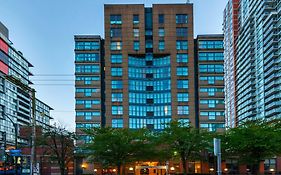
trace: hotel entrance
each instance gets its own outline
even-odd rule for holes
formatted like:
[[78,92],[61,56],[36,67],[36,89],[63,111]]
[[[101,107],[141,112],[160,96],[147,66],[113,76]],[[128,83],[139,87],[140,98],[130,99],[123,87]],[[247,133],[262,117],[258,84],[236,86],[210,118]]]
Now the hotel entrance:
[[166,174],[167,170],[167,166],[165,165],[159,165],[159,163],[157,162],[145,162],[139,165],[135,166],[135,175],[162,175]]

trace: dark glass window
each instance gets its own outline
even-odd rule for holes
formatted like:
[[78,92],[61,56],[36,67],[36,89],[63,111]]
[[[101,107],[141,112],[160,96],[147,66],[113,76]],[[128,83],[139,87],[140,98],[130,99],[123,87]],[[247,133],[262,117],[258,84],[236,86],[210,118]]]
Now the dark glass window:
[[180,89],[188,89],[188,80],[177,80],[177,88]]
[[187,37],[188,34],[187,27],[179,27],[181,28],[176,28],[176,36],[179,37]]
[[152,73],[148,73],[147,75],[146,73],[146,78],[153,78],[153,74]]
[[163,24],[164,22],[164,14],[159,14],[158,17],[158,22],[159,24]]
[[188,23],[188,15],[186,14],[177,14],[176,17],[176,23],[179,24],[184,24]]
[[138,24],[139,22],[139,15],[133,15],[133,24]]
[[146,99],[146,103],[149,104],[153,104],[154,102],[154,100],[152,99]]
[[122,20],[121,15],[110,15],[110,24],[119,24],[117,25],[122,24]]
[[112,37],[122,37],[122,32],[121,28],[111,28],[111,34],[110,32],[111,36]]
[[153,61],[146,61],[146,66],[152,66],[153,65]]
[[146,86],[146,91],[153,91],[154,90],[153,86]]

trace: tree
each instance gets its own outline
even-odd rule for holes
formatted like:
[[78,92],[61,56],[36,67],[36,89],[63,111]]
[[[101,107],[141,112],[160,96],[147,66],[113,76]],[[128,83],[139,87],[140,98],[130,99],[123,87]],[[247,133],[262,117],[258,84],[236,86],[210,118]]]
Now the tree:
[[149,159],[151,154],[148,153],[151,149],[149,145],[150,143],[147,138],[147,130],[142,129],[138,130],[131,130],[127,128],[121,129],[111,128],[108,127],[104,128],[94,128],[90,130],[85,131],[88,135],[92,137],[92,142],[86,145],[86,149],[91,151],[93,153],[90,157],[91,160],[100,163],[104,166],[117,166],[117,173],[120,175],[121,173],[121,168],[127,163],[140,160],[141,159]]
[[164,130],[161,137],[162,137],[163,142],[167,144],[168,147],[165,148],[169,150],[169,151],[173,150],[174,151],[178,154],[181,159],[183,166],[184,174],[186,175],[187,173],[187,168],[186,166],[187,160],[192,160],[199,159],[199,158],[202,154],[204,150],[206,150],[210,147],[211,139],[210,133],[205,130],[203,130],[197,129],[189,125],[176,121],[172,121],[168,127]]
[[37,137],[37,144],[46,148],[45,150],[46,150],[45,154],[50,155],[53,160],[57,161],[57,162],[59,166],[61,175],[66,175],[68,174],[67,170],[67,166],[70,162],[74,160],[74,140],[76,140],[76,137],[74,133],[68,131],[64,128],[62,127],[58,127],[54,126],[47,129],[41,136]]
[[259,162],[267,158],[271,158],[275,156],[280,155],[281,153],[280,121],[254,120],[256,121],[248,121],[242,124],[238,127],[227,130],[225,134],[224,141],[222,142],[226,152],[229,155],[236,156],[241,163],[245,163],[251,166],[251,170],[253,174],[258,174],[259,166]]

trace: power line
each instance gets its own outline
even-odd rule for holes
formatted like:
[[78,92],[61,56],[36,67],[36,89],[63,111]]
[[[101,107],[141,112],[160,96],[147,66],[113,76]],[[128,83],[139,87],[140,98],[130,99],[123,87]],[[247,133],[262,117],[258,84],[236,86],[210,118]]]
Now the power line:
[[51,77],[54,76],[76,76],[73,74],[35,74],[32,76],[30,77],[39,76],[47,76]]

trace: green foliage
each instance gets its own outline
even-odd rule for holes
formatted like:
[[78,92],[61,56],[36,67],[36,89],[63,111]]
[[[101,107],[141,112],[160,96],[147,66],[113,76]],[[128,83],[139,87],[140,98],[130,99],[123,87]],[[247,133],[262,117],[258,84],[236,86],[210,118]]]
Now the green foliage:
[[246,163],[255,168],[257,172],[258,166],[260,161],[265,159],[274,157],[281,154],[281,124],[280,120],[269,121],[263,120],[256,120],[254,121],[248,121],[242,124],[238,127],[227,130],[224,137],[222,143],[226,153],[230,159],[230,157],[235,157],[242,163]]
[[[281,154],[281,120],[267,121],[258,120],[256,121],[249,121],[236,128],[229,129],[224,133],[217,134],[193,127],[176,121],[172,121],[167,128],[160,132],[154,132],[144,129],[137,130],[106,128],[95,128],[84,132],[93,138],[92,143],[86,145],[86,149],[92,151],[90,157],[92,161],[98,162],[103,164],[103,166],[117,166],[120,174],[120,167],[128,163],[139,161],[156,161],[163,162],[167,160],[179,158],[185,166],[187,161],[206,160],[208,152],[213,152],[213,139],[214,137],[222,139],[222,155],[226,158],[232,158],[237,159],[242,163],[257,165],[259,161],[276,156]],[[184,173],[187,174],[187,167],[184,166]]]
[[[169,126],[165,129],[161,136],[161,137],[163,141],[167,145],[166,150],[175,153],[174,156],[179,156],[184,165],[186,165],[187,160],[191,161],[194,160],[200,160],[204,154],[206,150],[210,149],[212,141],[212,134],[206,131],[207,130],[197,129],[189,125],[184,124],[177,121],[172,121]],[[187,171],[187,170],[186,166],[184,166],[184,172],[186,175]]]
[[85,131],[87,134],[93,138],[91,143],[87,144],[86,149],[92,151],[93,155],[89,156],[90,160],[102,163],[103,166],[118,166],[118,173],[120,173],[120,168],[127,163],[135,161],[141,161],[149,160],[153,159],[154,152],[152,144],[153,144],[151,140],[154,137],[148,131],[144,129],[136,130],[125,129],[105,128],[93,128],[95,129]]

